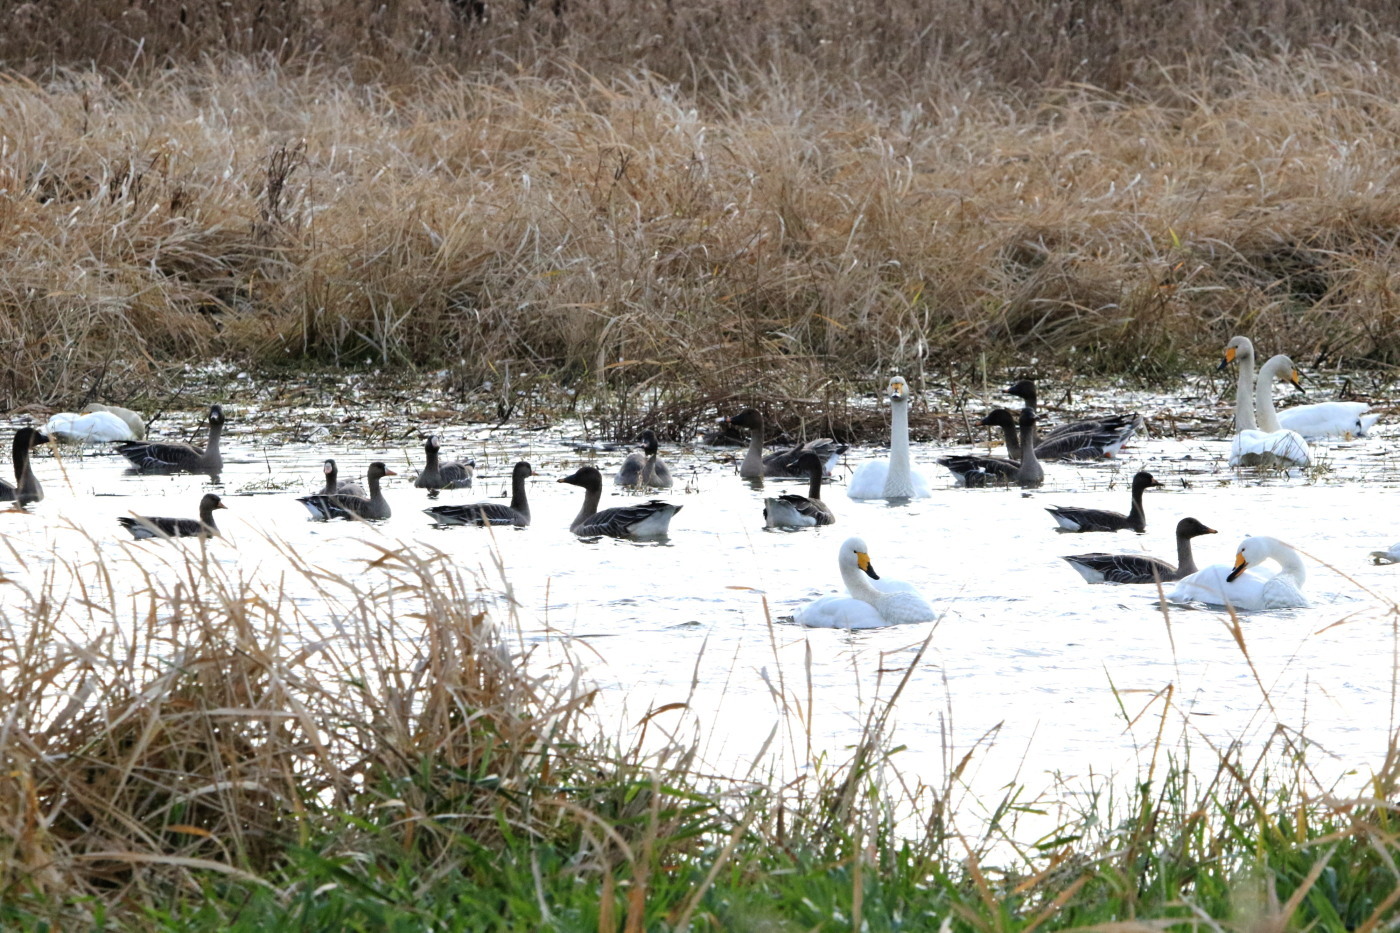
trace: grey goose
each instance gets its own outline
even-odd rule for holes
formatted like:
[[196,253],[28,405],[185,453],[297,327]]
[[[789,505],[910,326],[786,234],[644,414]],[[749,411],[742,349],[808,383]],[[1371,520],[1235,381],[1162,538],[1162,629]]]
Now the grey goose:
[[526,479],[535,474],[529,462],[520,461],[515,464],[512,471],[512,497],[510,503],[484,502],[435,506],[424,510],[437,523],[443,525],[509,525],[517,527],[528,527],[532,521],[526,493]]
[[382,477],[396,475],[379,460],[370,464],[367,473],[369,497],[347,494],[317,494],[297,499],[308,509],[314,519],[327,520],[335,518],[367,520],[379,520],[391,517],[391,509],[380,488]]
[[621,537],[657,537],[668,533],[670,520],[682,507],[659,500],[652,500],[634,505],[598,510],[602,489],[602,476],[593,466],[584,466],[569,476],[561,478],[558,482],[582,487],[585,491],[584,504],[570,527],[571,532],[582,537],[606,536]]
[[1177,562],[1175,566],[1161,559],[1144,555],[1128,554],[1112,554],[1100,552],[1062,557],[1089,583],[1146,584],[1177,581],[1196,572],[1191,540],[1196,537],[1217,532],[1196,519],[1188,517],[1180,520],[1176,527]]
[[128,460],[137,471],[147,473],[175,473],[180,472],[206,474],[217,480],[223,464],[219,444],[225,421],[221,406],[212,405],[208,415],[209,431],[207,446],[202,450],[186,443],[173,442],[169,443],[134,441],[121,442],[115,445],[118,452]]
[[220,535],[212,513],[216,510],[226,508],[217,494],[205,493],[199,502],[199,519],[140,516],[120,516],[117,520],[120,525],[128,530],[136,540],[159,538],[190,537],[207,537]]

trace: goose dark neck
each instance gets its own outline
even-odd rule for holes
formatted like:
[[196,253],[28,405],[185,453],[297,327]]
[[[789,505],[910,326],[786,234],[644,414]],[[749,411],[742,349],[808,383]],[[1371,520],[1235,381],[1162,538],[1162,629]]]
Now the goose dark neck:
[[764,476],[763,454],[764,442],[764,423],[762,417],[755,414],[750,425],[751,437],[749,447],[741,469],[741,476],[748,478]]
[[814,500],[819,500],[821,496],[822,477],[823,471],[820,462],[808,465],[809,479],[809,487],[808,498]]
[[31,436],[29,430],[21,430],[16,432],[12,444],[12,461],[17,484],[22,486],[29,469],[29,455]]
[[590,482],[584,486],[585,492],[584,503],[571,527],[579,526],[592,516],[597,513],[602,491],[601,482]]
[[1181,578],[1197,572],[1197,567],[1194,560],[1193,550],[1191,541],[1193,536],[1187,533],[1177,532],[1177,579]]
[[436,446],[425,446],[425,452],[426,462],[425,473],[436,474],[439,470],[439,448]]
[[510,505],[512,510],[527,516],[530,514],[525,488],[527,475],[524,470],[518,469],[513,471],[512,482],[512,496]]
[[322,494],[329,495],[337,494],[338,490],[338,485],[337,481],[338,475],[338,470],[333,464],[325,474],[325,487]]
[[214,514],[215,506],[213,502],[206,501],[202,501],[199,510],[199,517],[202,524],[217,533],[217,527],[215,523]]
[[1007,454],[1010,459],[1019,461],[1021,457],[1021,443],[1017,433],[1017,427],[1007,411],[1007,418],[997,417],[987,423],[999,427],[1003,435],[1004,442],[1007,449]]
[[1138,533],[1145,531],[1145,511],[1141,500],[1146,486],[1134,483],[1132,494],[1132,506],[1128,517],[1130,526]]
[[1015,480],[1022,486],[1038,486],[1043,482],[1044,473],[1035,454],[1035,424],[1033,415],[1028,409],[1023,411],[1020,423],[1020,441],[1022,456]]
[[207,444],[206,449],[206,453],[218,453],[223,426],[223,417],[216,419],[211,419]]
[[367,475],[367,480],[370,499],[376,499],[381,498],[381,491],[380,486],[382,475],[378,470],[370,470]]

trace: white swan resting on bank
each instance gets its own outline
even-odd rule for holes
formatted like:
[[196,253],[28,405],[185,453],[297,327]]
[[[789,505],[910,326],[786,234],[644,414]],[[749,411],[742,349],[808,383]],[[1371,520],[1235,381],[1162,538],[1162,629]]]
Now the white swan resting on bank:
[[1380,414],[1370,413],[1370,405],[1360,402],[1333,401],[1292,407],[1278,413],[1278,419],[1283,428],[1295,431],[1307,440],[1333,437],[1349,438],[1366,436],[1367,432],[1380,418]]
[[116,415],[104,410],[85,413],[64,412],[53,415],[45,424],[45,433],[62,443],[81,444],[136,440],[140,438],[126,422]]
[[[1234,565],[1220,564],[1209,566],[1179,581],[1167,597],[1173,602],[1196,602],[1242,610],[1266,610],[1309,607],[1309,602],[1301,591],[1306,578],[1306,571],[1300,556],[1292,547],[1273,537],[1258,536],[1245,538],[1238,547]],[[1273,575],[1250,569],[1271,558],[1281,566]]]
[[[1253,411],[1248,413],[1249,401],[1245,394],[1244,368],[1246,359],[1252,360],[1252,344],[1247,355],[1239,351],[1235,355],[1241,362],[1241,379],[1237,389],[1236,420],[1237,432],[1233,440],[1229,462],[1231,466],[1304,467],[1311,463],[1311,452],[1307,443],[1297,432],[1285,429],[1279,423],[1272,400],[1273,381],[1276,376],[1285,373],[1295,386],[1298,382],[1297,369],[1286,355],[1274,355],[1260,370],[1254,391]],[[1236,337],[1231,342],[1232,347],[1238,341],[1248,342],[1246,338]],[[1257,418],[1257,429],[1240,425],[1254,423]],[[1227,361],[1232,357],[1227,346]]]
[[932,608],[910,584],[900,581],[882,579],[876,574],[865,543],[861,538],[853,537],[842,543],[838,555],[838,565],[849,596],[826,596],[813,601],[794,613],[794,620],[804,626],[826,628],[872,628],[886,625],[930,621],[936,617]]
[[889,460],[871,460],[857,468],[848,486],[848,496],[853,499],[896,498],[920,498],[932,495],[925,476],[911,468],[910,458],[908,418],[909,391],[906,380],[898,375],[891,378],[887,389],[891,408],[891,435]]

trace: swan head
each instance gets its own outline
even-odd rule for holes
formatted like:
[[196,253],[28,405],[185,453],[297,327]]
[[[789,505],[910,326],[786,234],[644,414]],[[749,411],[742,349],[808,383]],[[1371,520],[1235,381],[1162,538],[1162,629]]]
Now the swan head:
[[1243,336],[1235,336],[1227,343],[1222,361],[1217,369],[1221,371],[1237,360],[1254,360],[1254,348],[1251,340]]
[[1301,378],[1298,368],[1287,355],[1280,354],[1273,357],[1265,364],[1265,368],[1270,370],[1276,379],[1281,375],[1300,392],[1304,391],[1301,385]]
[[907,401],[909,394],[908,384],[902,376],[896,375],[890,379],[887,389],[888,396],[891,404],[901,401]]
[[1233,581],[1242,574],[1250,566],[1256,565],[1271,557],[1279,560],[1279,551],[1291,551],[1291,548],[1274,538],[1261,536],[1247,538],[1239,545],[1233,570],[1227,575],[1227,581]]
[[1179,520],[1176,529],[1177,536],[1191,538],[1207,534],[1214,534],[1218,532],[1214,529],[1210,528],[1195,518],[1190,517]]
[[872,579],[878,580],[879,576],[874,570],[865,542],[862,538],[854,537],[846,540],[841,546],[838,561],[843,570],[854,569],[864,573]]
[[1027,407],[1036,407],[1037,396],[1034,381],[1027,379],[1022,379],[1007,387],[1004,393],[1017,396],[1023,399]]

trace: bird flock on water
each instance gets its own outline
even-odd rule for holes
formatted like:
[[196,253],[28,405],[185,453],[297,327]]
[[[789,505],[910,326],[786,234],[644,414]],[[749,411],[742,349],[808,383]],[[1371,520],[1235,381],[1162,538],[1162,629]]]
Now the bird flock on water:
[[[1248,610],[1306,608],[1304,563],[1295,548],[1272,536],[1250,536],[1240,542],[1233,563],[1196,568],[1191,540],[1216,531],[1194,517],[1183,517],[1176,525],[1176,562],[1140,554],[1093,552],[1063,557],[1089,583],[1170,585],[1168,599]],[[1256,370],[1254,345],[1241,335],[1228,341],[1220,367],[1238,366],[1234,427],[1229,458],[1231,467],[1302,468],[1314,462],[1310,441],[1364,436],[1380,417],[1363,402],[1334,401],[1275,410],[1272,393],[1277,380],[1298,386],[1299,370],[1285,354],[1272,357]],[[1144,426],[1138,413],[1115,413],[1040,430],[1035,383],[1022,379],[1004,390],[1023,402],[1019,412],[994,408],[979,423],[1002,430],[1007,456],[953,454],[936,458],[960,487],[1041,486],[1045,477],[1044,462],[1115,458]],[[103,406],[53,416],[41,430],[21,426],[13,438],[14,485],[0,480],[0,498],[24,506],[43,499],[43,491],[30,465],[31,452],[51,439],[87,443],[110,442],[136,472],[207,474],[216,480],[224,465],[220,445],[226,418],[216,404],[209,409],[206,446],[145,440],[142,419],[127,409]],[[835,524],[837,517],[821,492],[848,446],[824,437],[772,452],[765,449],[766,424],[759,410],[748,408],[720,420],[729,428],[749,431],[749,444],[737,472],[744,479],[806,479],[807,495],[789,493],[763,499],[763,519],[770,528],[803,528]],[[912,585],[878,575],[866,542],[859,536],[844,540],[837,553],[837,568],[848,595],[821,597],[793,613],[795,622],[814,627],[861,628],[933,620],[934,610]],[[896,375],[885,388],[891,414],[888,456],[863,462],[850,477],[846,492],[851,500],[914,500],[932,495],[930,481],[912,462],[909,432],[910,386]],[[663,537],[681,506],[655,499],[600,509],[605,480],[596,466],[584,466],[557,481],[583,489],[582,507],[568,527],[576,536]],[[298,498],[313,520],[383,521],[393,513],[380,484],[395,473],[382,460],[369,463],[364,482],[339,477],[336,461],[325,459],[321,490]],[[432,505],[423,511],[437,524],[528,527],[532,520],[526,484],[536,471],[522,460],[511,468],[511,500]],[[1164,484],[1145,470],[1133,476],[1129,512],[1065,507],[1047,508],[1058,530],[1067,533],[1146,531],[1145,491]],[[204,493],[195,518],[130,515],[117,519],[136,539],[218,536],[215,512],[226,508],[219,494]],[[668,489],[675,483],[653,431],[646,429],[611,480],[618,487]],[[472,488],[476,464],[470,460],[443,460],[438,435],[429,435],[424,445],[425,462],[412,484],[435,498],[442,491]],[[1400,544],[1370,553],[1378,563],[1400,563]],[[1271,573],[1259,569],[1270,560],[1279,566]]]

